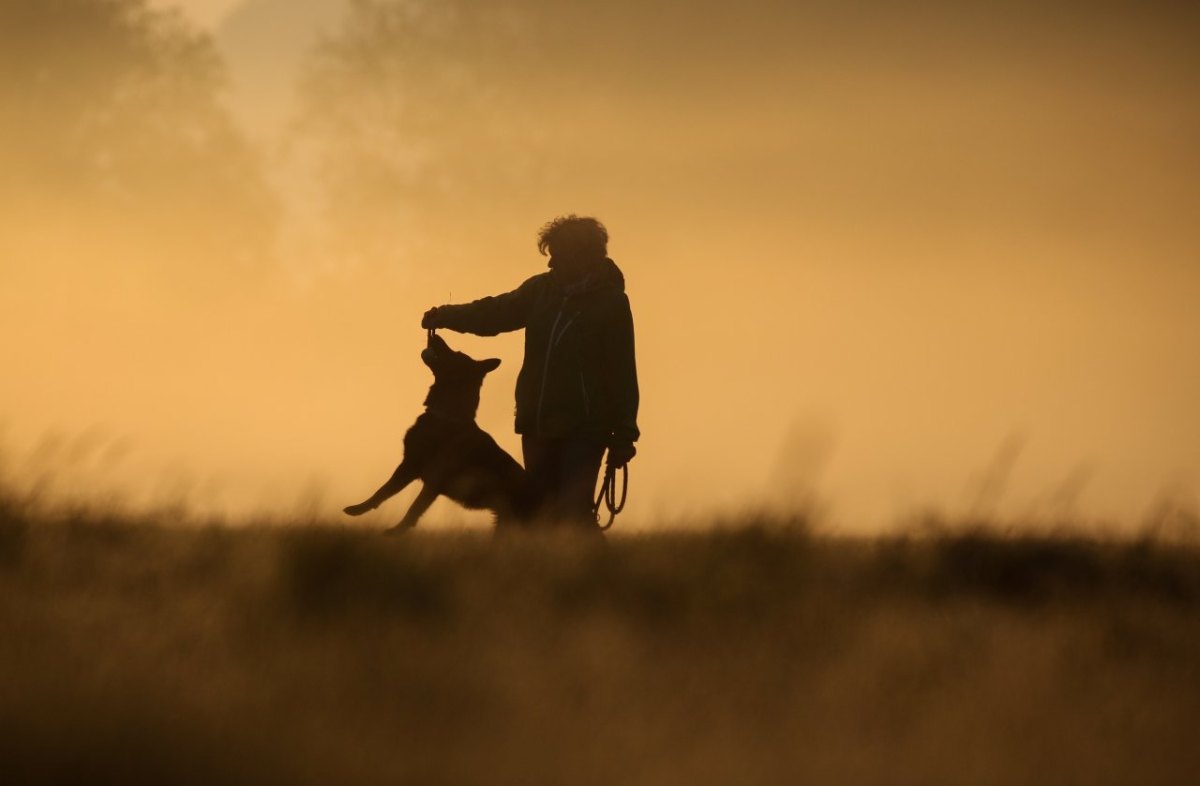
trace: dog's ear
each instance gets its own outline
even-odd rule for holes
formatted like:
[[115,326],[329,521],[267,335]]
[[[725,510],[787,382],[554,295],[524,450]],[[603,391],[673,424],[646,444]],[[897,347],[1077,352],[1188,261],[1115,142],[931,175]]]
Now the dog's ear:
[[479,365],[484,371],[486,373],[493,371],[501,364],[501,360],[497,358],[491,358],[477,361]]

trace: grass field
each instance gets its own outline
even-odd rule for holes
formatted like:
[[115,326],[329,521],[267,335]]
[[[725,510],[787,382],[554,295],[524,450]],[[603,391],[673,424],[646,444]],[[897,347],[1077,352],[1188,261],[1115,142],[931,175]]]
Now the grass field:
[[92,516],[34,517],[9,504],[0,515],[0,764],[4,784],[819,784],[1188,784],[1200,780],[1200,552],[1191,546],[975,534],[866,540],[812,537],[797,529],[748,526],[718,531],[611,537],[605,547],[544,537],[495,541],[483,534],[415,534],[397,539],[332,527],[171,527]]

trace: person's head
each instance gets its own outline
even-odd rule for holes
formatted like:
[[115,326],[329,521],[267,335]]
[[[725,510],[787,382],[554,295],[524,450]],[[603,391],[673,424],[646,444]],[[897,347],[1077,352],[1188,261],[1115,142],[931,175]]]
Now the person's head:
[[544,225],[538,234],[538,247],[540,254],[550,256],[548,267],[570,278],[575,278],[586,273],[593,264],[607,257],[608,232],[602,223],[593,217],[581,217],[572,214],[558,217]]

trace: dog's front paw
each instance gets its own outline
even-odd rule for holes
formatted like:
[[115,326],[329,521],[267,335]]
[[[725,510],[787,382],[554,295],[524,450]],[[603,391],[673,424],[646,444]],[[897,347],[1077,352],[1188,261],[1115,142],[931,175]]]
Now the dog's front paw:
[[414,525],[404,524],[406,523],[400,523],[383,531],[384,536],[395,536],[402,535],[413,529]]
[[351,516],[358,516],[370,511],[375,507],[368,502],[364,502],[342,508],[344,513]]

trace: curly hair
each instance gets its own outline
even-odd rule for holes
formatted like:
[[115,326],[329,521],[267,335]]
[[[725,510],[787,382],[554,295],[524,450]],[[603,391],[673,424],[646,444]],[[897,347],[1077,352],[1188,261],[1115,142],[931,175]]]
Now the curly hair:
[[574,214],[564,216],[560,216],[545,224],[538,233],[538,248],[541,255],[546,255],[552,249],[569,249],[587,254],[595,254],[602,257],[607,255],[608,232],[604,225],[594,217],[581,217]]

